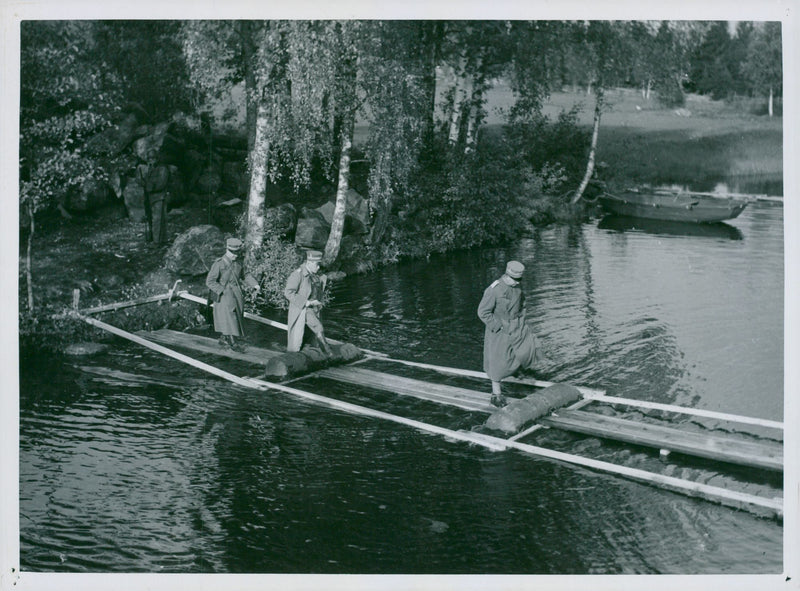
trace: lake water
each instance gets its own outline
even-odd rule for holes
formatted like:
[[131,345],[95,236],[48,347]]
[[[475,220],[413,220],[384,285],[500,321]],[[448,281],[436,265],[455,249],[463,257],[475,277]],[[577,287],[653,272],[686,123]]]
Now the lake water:
[[[424,434],[401,425],[346,414],[280,394],[243,390],[134,345],[120,342],[109,353],[85,359],[35,359],[22,364],[20,414],[20,537],[22,571],[66,572],[405,573],[617,574],[622,573],[782,573],[782,522],[604,474],[510,451],[497,452]],[[601,388],[613,395],[777,420],[783,420],[783,211],[781,205],[754,203],[729,224],[686,227],[607,218],[582,225],[544,228],[510,248],[475,250],[392,267],[337,283],[325,318],[328,335],[399,358],[477,370],[482,366],[482,327],[475,310],[485,287],[500,275],[509,257],[526,264],[527,315],[550,357],[539,378]],[[524,439],[531,444],[767,496],[782,495],[780,476],[682,457],[662,464],[656,451],[549,429]],[[474,427],[484,416],[319,379],[307,379],[294,386],[454,429]],[[731,430],[731,425],[673,415],[659,418],[694,428]],[[252,328],[254,341],[283,341],[279,332]],[[431,377],[421,370],[390,369],[414,377]],[[618,416],[642,418],[634,409],[617,408]]]

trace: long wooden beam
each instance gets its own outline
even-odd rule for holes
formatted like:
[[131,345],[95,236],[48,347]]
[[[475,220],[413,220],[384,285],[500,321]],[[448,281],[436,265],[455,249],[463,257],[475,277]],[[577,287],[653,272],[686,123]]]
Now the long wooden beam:
[[722,436],[709,432],[695,432],[657,424],[640,422],[576,410],[561,410],[550,416],[544,417],[539,421],[546,425],[598,437],[608,438],[629,443],[730,463],[776,471],[783,471],[783,446],[779,443],[761,440],[757,441],[740,440],[729,436]]
[[419,430],[440,435],[449,439],[476,444],[495,450],[514,449],[533,455],[618,475],[689,495],[700,497],[736,507],[749,505],[764,508],[782,517],[782,498],[769,499],[698,483],[556,451],[469,431],[457,431],[315,394],[287,386],[250,378],[243,378],[199,361],[91,317],[77,315],[84,321],[94,326],[202,370],[242,386],[262,390],[276,390],[308,400],[355,414],[382,419],[412,427]]
[[709,410],[689,408],[673,405],[602,395],[587,394],[586,397],[594,401],[650,409],[717,419],[725,421],[736,422],[783,430],[783,422],[718,412]]
[[[698,416],[783,430],[782,422],[730,414],[713,411],[624,398],[606,396],[604,391],[579,386],[578,390],[586,397],[594,401]],[[460,376],[482,379],[488,379],[484,372],[449,367],[393,358],[384,353],[362,349],[365,354],[380,360]],[[191,294],[184,290],[176,293],[168,293],[148,298],[82,310],[81,313],[86,314],[118,309],[122,307],[137,305],[143,303],[178,297],[201,304],[208,305],[208,299]],[[287,325],[245,311],[246,318],[287,331]],[[531,379],[507,378],[505,381],[538,387],[552,387],[553,382]]]
[[557,451],[470,431],[456,431],[373,409],[333,399],[301,390],[256,379],[252,381],[270,388],[352,413],[388,420],[451,439],[476,444],[499,451],[509,448],[516,449],[530,455],[559,461],[621,476],[692,496],[704,498],[739,508],[743,505],[751,505],[764,508],[782,517],[782,498],[770,499],[676,478]]
[[169,299],[174,295],[170,293],[166,293],[128,301],[104,305],[80,310],[80,313],[86,315],[109,311],[115,311],[123,308],[130,307],[147,303],[151,303],[158,302]]

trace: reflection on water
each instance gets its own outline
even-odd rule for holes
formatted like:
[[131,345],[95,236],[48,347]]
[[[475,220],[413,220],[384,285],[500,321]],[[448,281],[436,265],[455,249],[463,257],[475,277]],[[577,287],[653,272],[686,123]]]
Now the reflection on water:
[[[113,350],[74,366],[57,359],[26,360],[21,373],[20,460],[20,539],[24,570],[85,572],[506,573],[781,573],[782,526],[774,521],[606,475],[509,452],[498,453],[425,435],[404,427],[309,404],[280,393],[245,391],[132,345],[117,343]],[[783,208],[755,203],[714,239],[692,234],[628,228],[616,221],[544,228],[510,248],[477,250],[395,266],[333,284],[333,303],[325,312],[326,331],[334,337],[401,358],[471,369],[481,369],[483,328],[475,312],[485,287],[500,276],[509,257],[524,262],[528,318],[552,358],[539,375],[546,379],[603,388],[613,395],[780,420],[783,412]],[[780,480],[756,470],[732,469],[711,461],[662,463],[654,451],[549,429],[534,435],[532,444],[765,496],[781,495]],[[484,416],[321,379],[306,379],[301,387],[455,429],[479,426]],[[721,427],[712,421],[690,421],[678,416],[662,418],[695,430]],[[636,412],[619,407],[614,413],[635,418]],[[426,373],[407,370],[407,376],[426,380]]]
[[707,223],[696,223],[660,220],[613,215],[607,215],[600,220],[598,224],[599,229],[619,231],[639,231],[652,234],[679,236],[706,237],[733,240],[742,240],[743,236],[740,229],[725,222]]

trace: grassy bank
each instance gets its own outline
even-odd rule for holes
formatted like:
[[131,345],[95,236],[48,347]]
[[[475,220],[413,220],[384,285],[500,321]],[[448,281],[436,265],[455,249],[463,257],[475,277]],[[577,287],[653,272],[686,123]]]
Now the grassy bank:
[[[778,181],[783,173],[782,145],[783,141],[782,118],[754,114],[763,111],[765,99],[746,99],[733,104],[688,94],[685,106],[680,109],[663,109],[655,99],[645,100],[638,91],[627,89],[607,91],[598,142],[597,161],[602,163],[600,173],[607,182],[617,186],[637,183],[690,185],[701,190],[708,190],[735,177],[761,177]],[[578,122],[589,128],[592,124],[594,97],[583,92],[567,93],[554,93],[545,104],[543,112],[552,118],[576,105],[580,108]],[[498,126],[502,123],[501,112],[511,106],[511,94],[508,88],[498,87],[488,95],[489,125]]]

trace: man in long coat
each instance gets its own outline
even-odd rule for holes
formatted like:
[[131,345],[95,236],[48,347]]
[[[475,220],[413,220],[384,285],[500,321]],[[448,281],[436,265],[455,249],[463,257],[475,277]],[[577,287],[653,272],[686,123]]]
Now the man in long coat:
[[327,277],[318,275],[322,254],[318,251],[308,251],[306,261],[292,273],[287,280],[284,294],[289,302],[288,321],[288,336],[287,351],[299,351],[302,347],[306,326],[314,333],[321,348],[326,355],[331,356],[332,352],[324,334],[323,326],[320,319],[323,294]]
[[244,300],[242,288],[245,284],[259,291],[260,286],[250,274],[245,276],[242,263],[238,260],[242,247],[242,241],[236,238],[229,238],[226,243],[226,253],[214,262],[206,278],[206,284],[212,294],[212,298],[215,302],[213,306],[214,329],[222,334],[219,340],[221,346],[230,347],[238,351],[244,351],[244,345],[236,340],[244,334],[243,326]]
[[520,368],[531,368],[536,360],[537,346],[536,337],[525,322],[525,305],[524,294],[519,284],[524,271],[524,265],[517,261],[509,261],[503,276],[494,282],[485,290],[477,312],[480,319],[486,325],[484,341],[484,370],[492,382],[492,404],[501,407],[507,403],[501,389],[501,380],[511,375]]

